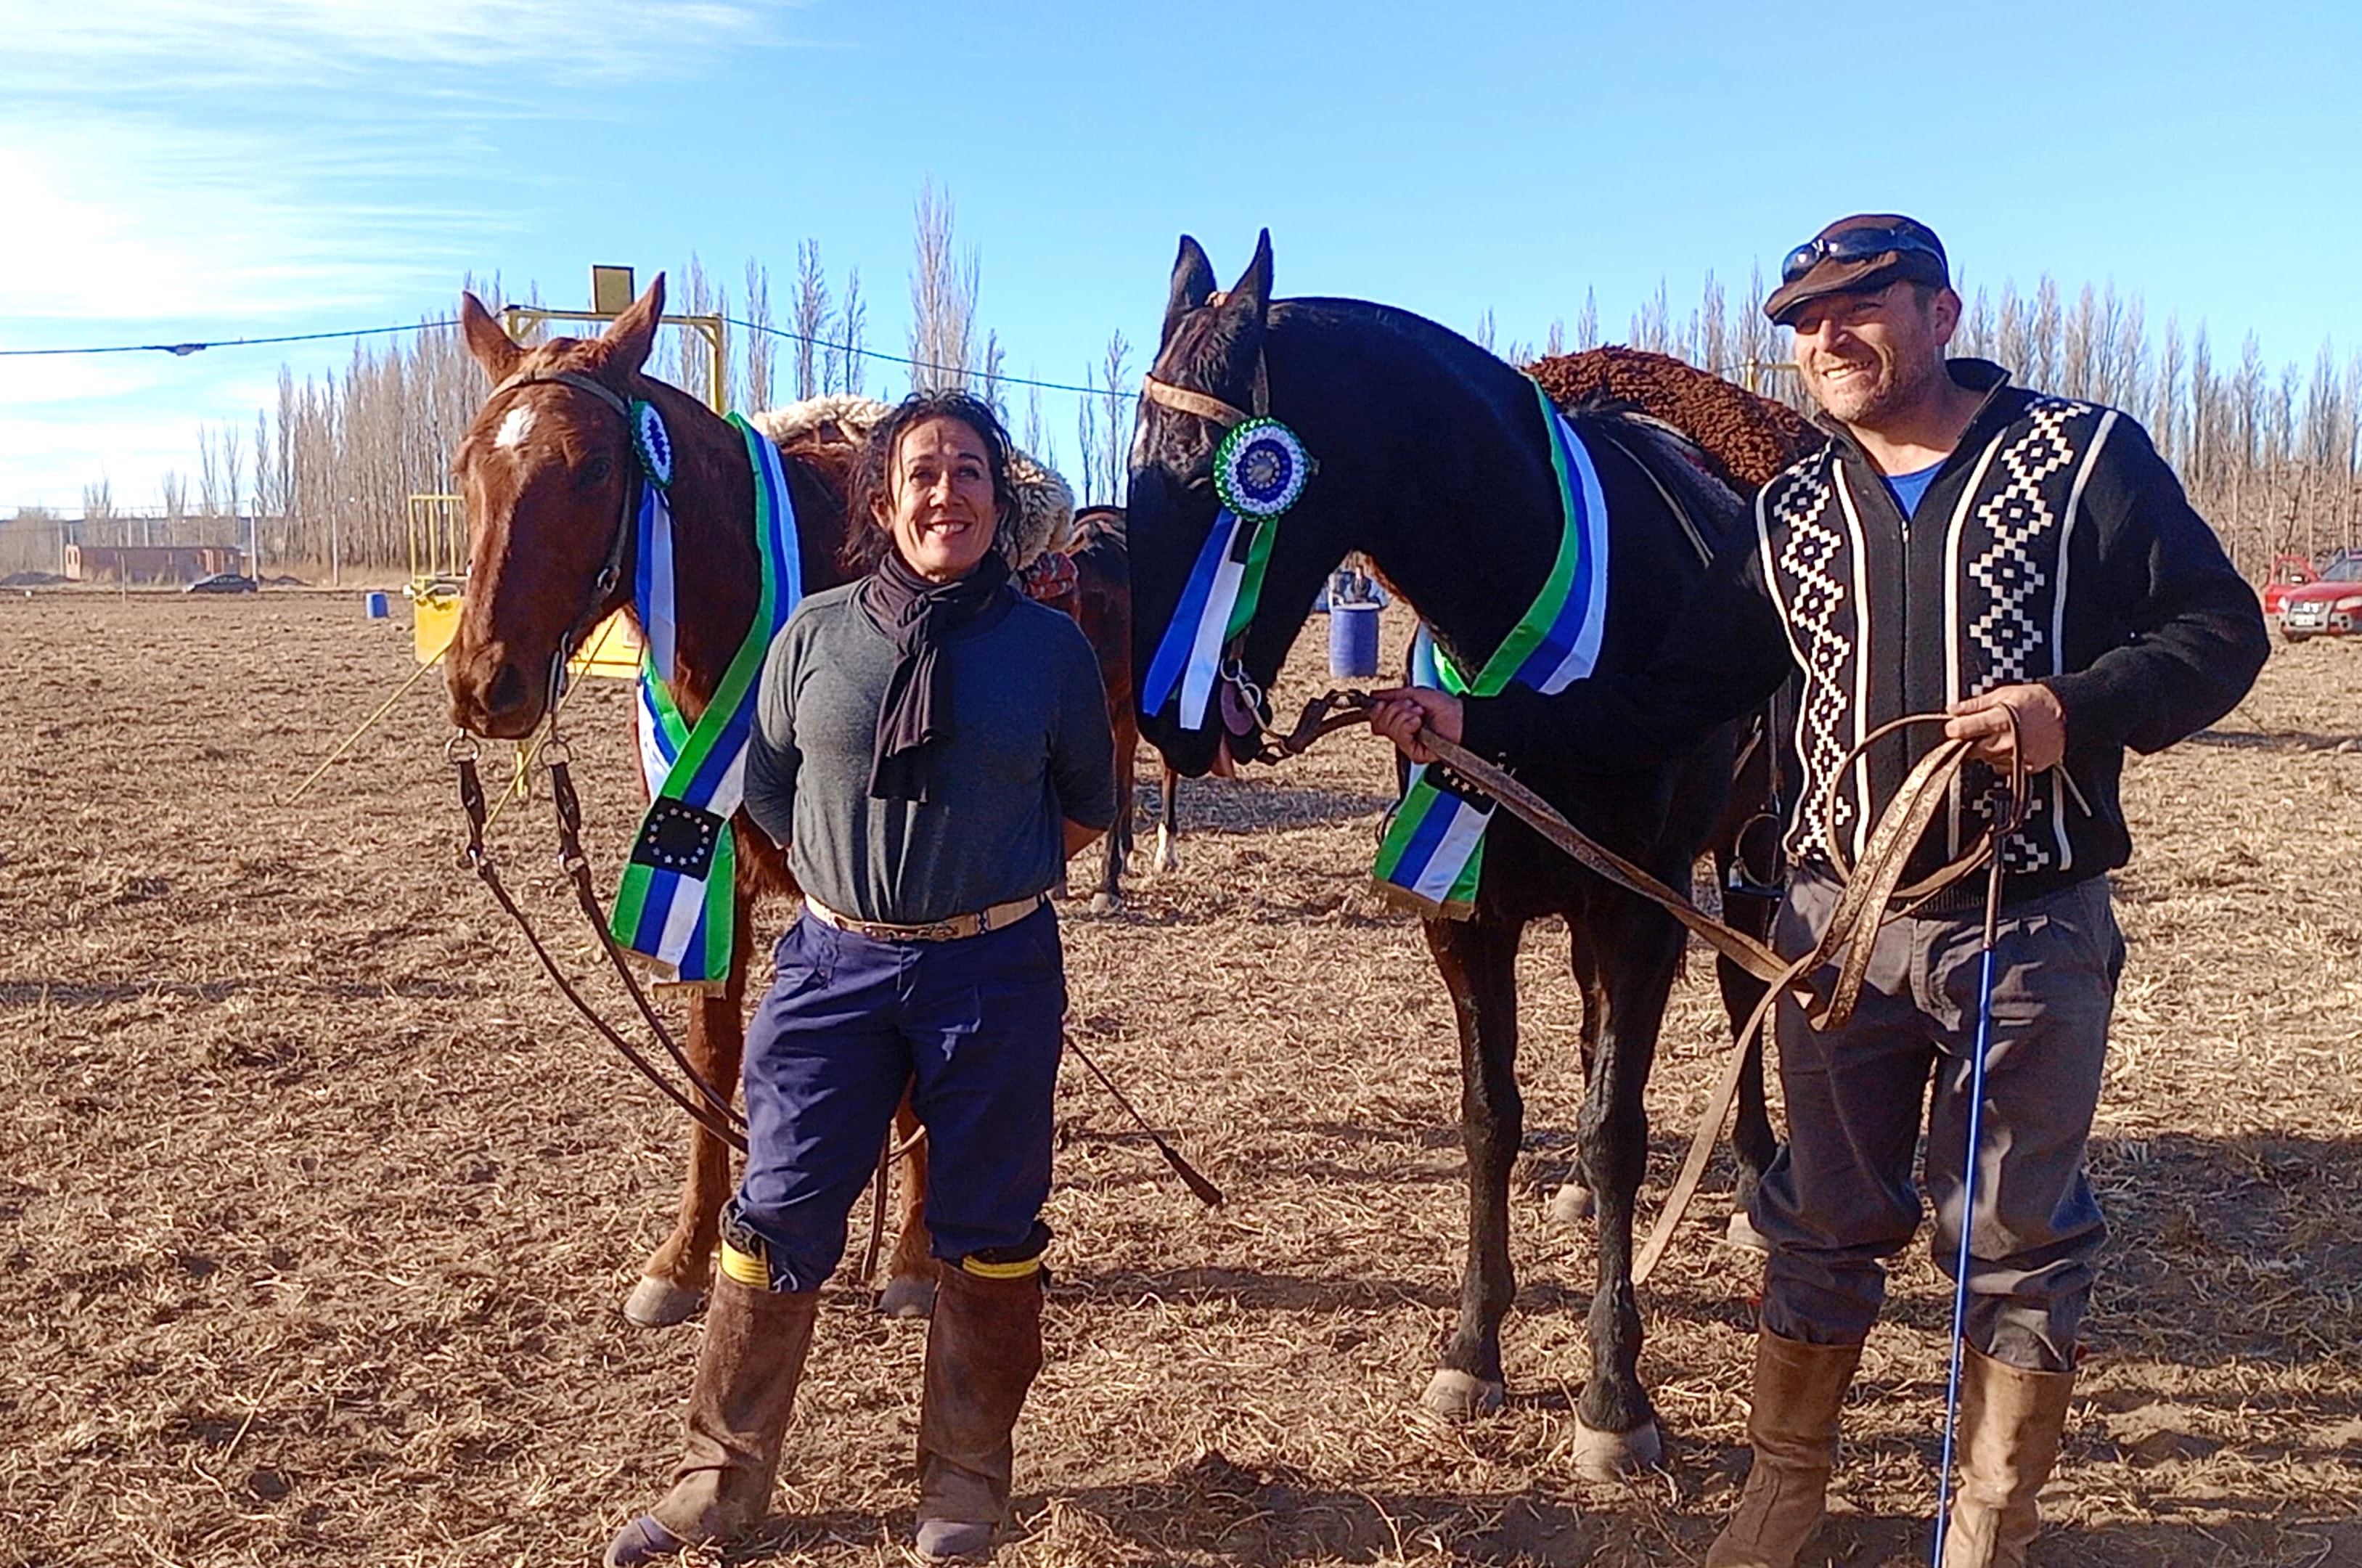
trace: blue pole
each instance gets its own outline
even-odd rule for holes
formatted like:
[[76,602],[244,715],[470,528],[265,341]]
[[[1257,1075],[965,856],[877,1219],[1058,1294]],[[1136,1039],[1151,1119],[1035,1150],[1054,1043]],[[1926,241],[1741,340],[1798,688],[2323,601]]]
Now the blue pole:
[[[1962,1165],[1962,1197],[1959,1241],[1955,1262],[1955,1285],[1937,1510],[1931,1551],[1931,1568],[1940,1568],[1948,1527],[1970,1276],[1971,1247],[1987,1061],[1992,1029],[2003,840],[2022,818],[2023,790],[2014,772],[2004,801],[1996,790],[1993,836],[1983,920],[1977,1020],[1970,1067],[1969,1103]],[[2018,737],[2014,713],[2010,722],[2013,753]]]

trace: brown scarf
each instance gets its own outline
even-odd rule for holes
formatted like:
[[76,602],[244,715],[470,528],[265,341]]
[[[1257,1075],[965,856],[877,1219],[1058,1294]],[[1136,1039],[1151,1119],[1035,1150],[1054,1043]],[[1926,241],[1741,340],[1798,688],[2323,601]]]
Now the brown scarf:
[[934,582],[913,570],[896,549],[889,548],[859,590],[858,602],[870,622],[894,643],[897,657],[877,717],[868,793],[871,798],[926,802],[934,798],[934,743],[951,733],[950,669],[942,656],[944,645],[954,634],[981,622],[985,630],[1014,606],[1008,566],[998,550],[988,551],[972,571],[948,582]]

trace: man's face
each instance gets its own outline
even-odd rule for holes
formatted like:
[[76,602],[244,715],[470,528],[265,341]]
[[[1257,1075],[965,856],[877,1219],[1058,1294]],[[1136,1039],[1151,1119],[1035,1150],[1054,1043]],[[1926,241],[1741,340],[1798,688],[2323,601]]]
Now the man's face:
[[1871,292],[1825,296],[1800,306],[1792,317],[1794,359],[1807,392],[1827,413],[1846,425],[1876,429],[1888,417],[1916,405],[1945,375],[1943,353],[1959,316],[1959,300],[1950,289],[1925,291],[1905,281]]

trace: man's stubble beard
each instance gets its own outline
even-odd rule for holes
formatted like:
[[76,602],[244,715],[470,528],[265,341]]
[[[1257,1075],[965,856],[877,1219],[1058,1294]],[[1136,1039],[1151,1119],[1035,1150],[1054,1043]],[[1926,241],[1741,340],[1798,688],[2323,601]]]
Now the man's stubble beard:
[[1940,357],[1923,358],[1912,362],[1909,374],[1902,359],[1872,358],[1877,383],[1864,388],[1859,375],[1841,389],[1830,389],[1816,376],[1811,389],[1825,413],[1848,426],[1880,429],[1891,415],[1915,406],[1944,372]]

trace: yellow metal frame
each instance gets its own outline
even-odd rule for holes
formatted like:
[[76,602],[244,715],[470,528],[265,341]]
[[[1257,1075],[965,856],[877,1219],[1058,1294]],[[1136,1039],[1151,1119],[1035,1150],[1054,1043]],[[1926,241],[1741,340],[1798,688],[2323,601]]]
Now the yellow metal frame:
[[[716,414],[727,414],[726,366],[726,325],[723,315],[662,315],[658,324],[691,329],[705,340],[710,357],[708,403]],[[524,329],[548,322],[612,323],[619,313],[557,309],[513,304],[503,307],[503,326],[513,338],[522,341]]]
[[[462,605],[467,569],[467,528],[463,496],[446,493],[421,493],[408,497],[410,580],[403,591],[414,605],[414,655],[422,666],[438,659],[456,637]],[[630,619],[620,612],[602,622],[569,664],[575,674],[623,679],[637,677],[642,642]]]

